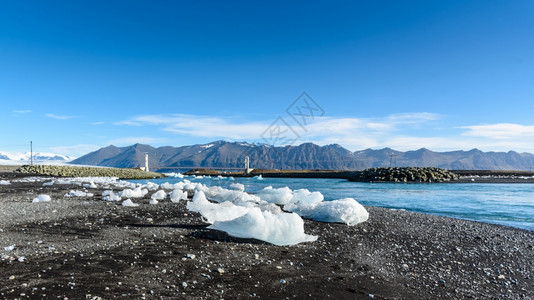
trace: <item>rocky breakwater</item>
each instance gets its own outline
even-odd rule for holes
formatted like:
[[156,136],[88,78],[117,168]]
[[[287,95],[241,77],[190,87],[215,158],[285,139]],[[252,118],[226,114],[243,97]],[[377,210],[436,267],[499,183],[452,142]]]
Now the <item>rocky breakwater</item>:
[[148,172],[138,169],[103,168],[97,167],[60,166],[50,165],[24,165],[14,171],[16,173],[43,175],[61,177],[116,177],[122,179],[148,179],[164,177],[163,174],[152,172]]
[[432,167],[390,167],[388,168],[371,168],[359,172],[349,179],[350,181],[361,182],[439,182],[447,182],[457,180],[458,176],[452,172],[444,169]]

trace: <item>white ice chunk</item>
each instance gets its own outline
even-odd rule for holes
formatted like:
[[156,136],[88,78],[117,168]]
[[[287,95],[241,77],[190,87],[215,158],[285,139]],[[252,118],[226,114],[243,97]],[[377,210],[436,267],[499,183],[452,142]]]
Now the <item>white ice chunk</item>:
[[166,190],[170,190],[174,189],[174,185],[167,182],[166,182],[162,184],[161,183],[160,188]]
[[[75,190],[71,190],[69,193],[65,194],[65,197],[85,197],[89,194],[83,191]],[[92,197],[92,194],[91,195]]]
[[92,181],[87,184],[82,185],[86,188],[88,188],[95,189],[99,187]]
[[353,198],[346,198],[344,199],[329,201],[324,201],[314,204],[309,204],[291,203],[284,206],[285,210],[294,212],[305,218],[326,222],[334,222],[345,223],[349,225],[355,225],[368,220],[369,215],[366,209]]
[[57,184],[64,185],[75,184],[72,180],[68,179],[58,179],[54,182]]
[[166,195],[165,191],[163,190],[158,190],[156,193],[152,194],[151,199],[157,200],[161,200],[165,199]]
[[228,221],[217,221],[207,228],[225,231],[230,235],[241,238],[254,238],[278,245],[292,245],[303,242],[315,241],[318,237],[304,234],[304,221],[296,214],[291,213],[273,214],[267,211],[261,211],[258,207],[249,209],[245,215]]
[[14,243],[13,245],[12,245],[5,247],[4,248],[5,251],[13,251],[15,247]]
[[121,197],[130,198],[141,198],[145,196],[148,192],[148,190],[146,189],[142,189],[141,187],[137,187],[134,189],[126,189],[119,193],[120,198]]
[[287,187],[275,189],[272,188],[272,186],[268,186],[257,193],[258,196],[263,200],[272,203],[282,205],[289,203],[293,196],[291,189]]
[[143,186],[145,187],[145,188],[150,191],[155,191],[159,189],[159,185],[155,183],[151,182],[149,182]]
[[309,190],[305,189],[301,189],[293,191],[293,196],[291,200],[290,199],[290,203],[297,203],[297,202],[301,205],[311,205],[316,204],[323,201],[324,200],[324,196],[319,192],[310,192]]
[[232,183],[231,185],[230,183],[229,189],[232,190],[239,191],[243,192],[245,190],[245,186],[243,184],[239,183]]
[[187,190],[191,190],[191,191],[195,189],[196,185],[197,184],[190,183],[186,183],[183,188],[183,189]]
[[197,184],[196,185],[194,190],[195,192],[200,191],[206,192],[210,189],[204,184],[199,183]]
[[138,207],[139,205],[140,204],[133,203],[131,199],[127,199],[122,202],[122,206],[131,207]]
[[170,173],[164,173],[165,176],[170,177],[180,178],[184,178],[184,175],[180,173],[176,173],[172,172]]
[[0,180],[0,185],[9,185],[12,183],[10,181],[6,180]]
[[187,208],[188,210],[200,213],[207,221],[209,223],[213,223],[216,221],[222,221],[231,220],[241,216],[247,213],[248,209],[244,207],[234,205],[234,204],[228,201],[218,204],[212,203],[208,201],[203,191],[199,191],[194,194],[192,201],[187,203]]
[[181,189],[177,189],[173,190],[170,196],[170,200],[174,203],[178,203],[181,200],[187,200],[188,194],[186,191],[182,191]]
[[260,201],[259,197],[241,191],[231,190],[225,189],[219,186],[214,186],[216,187],[211,187],[205,191],[206,196],[211,200],[221,203],[227,201],[229,201],[235,204],[239,204],[240,205],[245,202],[252,202],[256,203]]
[[112,190],[106,190],[102,193],[103,199],[103,200],[108,201],[120,201],[121,199],[121,197],[113,192]]
[[41,202],[49,202],[51,201],[51,197],[48,195],[45,194],[41,194],[39,195],[31,201],[34,203]]

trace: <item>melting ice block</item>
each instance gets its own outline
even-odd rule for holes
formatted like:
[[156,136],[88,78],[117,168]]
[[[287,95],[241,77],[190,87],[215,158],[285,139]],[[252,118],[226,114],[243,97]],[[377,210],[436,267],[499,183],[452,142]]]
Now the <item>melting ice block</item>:
[[229,189],[232,190],[239,191],[243,192],[245,190],[245,186],[243,184],[239,183],[232,183],[231,185],[230,183]]
[[187,200],[188,194],[187,192],[183,191],[180,189],[176,189],[172,191],[170,195],[170,200],[174,203],[176,203],[180,201],[181,200]]
[[140,205],[135,203],[130,199],[127,199],[122,202],[122,206],[131,207],[137,207]]
[[323,201],[324,200],[324,196],[319,192],[310,192],[309,190],[305,189],[294,190],[292,200],[291,198],[290,203],[298,203],[301,205],[313,205]]
[[147,189],[143,189],[140,187],[138,187],[134,189],[126,189],[119,193],[120,198],[121,197],[128,198],[141,198],[145,196],[148,192],[148,190]]
[[151,195],[151,199],[158,200],[164,200],[166,196],[166,194],[164,190],[158,190],[158,191]]
[[272,203],[282,205],[288,204],[293,197],[293,194],[291,190],[287,187],[275,189],[272,188],[272,186],[268,186],[257,193],[257,194],[260,198],[262,200]]
[[313,241],[317,240],[317,236],[308,235],[304,233],[304,223],[301,217],[293,213],[287,213],[273,214],[268,211],[261,211],[258,207],[249,208],[248,212],[240,217],[231,220],[214,222],[209,228],[224,231],[232,236],[242,238],[254,238],[278,245],[292,245],[303,242]]
[[121,199],[121,197],[113,192],[112,190],[106,190],[102,193],[103,199],[103,200],[108,201],[120,201]]
[[228,201],[223,202],[218,204],[209,202],[205,195],[203,191],[197,191],[194,195],[192,201],[187,203],[187,208],[188,210],[200,213],[205,219],[206,217],[208,223],[213,223],[217,221],[222,221],[231,220],[241,216],[247,213],[248,210],[249,209],[241,206],[237,206],[232,203]]
[[291,203],[284,206],[285,210],[297,213],[299,215],[305,218],[326,222],[334,222],[345,223],[349,225],[355,225],[368,220],[369,215],[366,209],[353,198],[346,198],[344,199],[329,201],[324,201],[316,203]]
[[51,197],[49,195],[41,194],[39,195],[31,201],[34,203],[41,202],[49,202],[51,201]]

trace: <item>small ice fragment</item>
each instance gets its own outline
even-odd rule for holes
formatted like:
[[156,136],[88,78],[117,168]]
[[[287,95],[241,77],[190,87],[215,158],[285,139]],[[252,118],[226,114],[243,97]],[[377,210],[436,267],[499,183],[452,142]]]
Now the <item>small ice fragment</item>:
[[34,203],[41,202],[49,202],[51,201],[51,197],[49,195],[41,194],[39,195],[31,201]]
[[182,191],[181,189],[174,189],[171,194],[170,196],[170,200],[174,203],[178,203],[181,200],[187,200],[188,194],[186,191]]
[[151,199],[156,200],[161,200],[165,199],[166,195],[165,191],[164,190],[160,190],[158,191],[151,196]]
[[234,183],[230,184],[229,188],[230,190],[234,190],[243,192],[245,190],[245,186],[243,184],[239,183]]
[[127,199],[122,202],[123,207],[124,206],[129,207],[138,207],[139,205],[140,204],[133,203],[131,199]]

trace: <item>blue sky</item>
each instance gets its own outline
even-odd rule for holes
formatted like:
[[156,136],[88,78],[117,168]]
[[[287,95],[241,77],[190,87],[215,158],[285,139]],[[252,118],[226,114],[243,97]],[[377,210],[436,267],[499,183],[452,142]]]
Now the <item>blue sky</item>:
[[[78,156],[108,145],[124,146],[139,143],[176,146],[208,142],[221,139],[233,141],[268,142],[266,135],[276,125],[288,126],[294,142],[337,143],[351,150],[389,147],[400,150],[411,150],[423,147],[439,151],[477,148],[488,151],[534,151],[534,2],[530,1],[145,1],[5,1],[0,1],[0,151],[27,151],[32,140],[35,150]],[[288,111],[289,106],[302,104],[303,91],[312,99],[316,109],[301,127]]]

